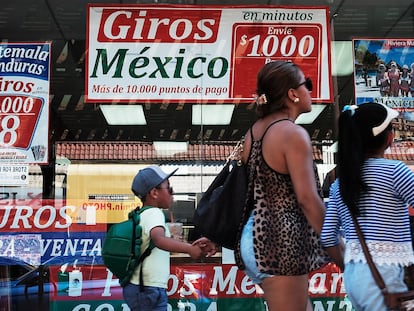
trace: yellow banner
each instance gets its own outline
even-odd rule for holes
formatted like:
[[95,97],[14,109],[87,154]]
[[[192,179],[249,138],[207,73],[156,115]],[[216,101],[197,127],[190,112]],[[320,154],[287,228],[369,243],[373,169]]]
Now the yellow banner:
[[122,164],[113,164],[109,165],[95,164],[71,164],[68,169],[67,182],[67,205],[75,207],[69,215],[74,223],[84,223],[88,224],[103,223],[116,223],[126,219],[129,212],[136,207],[142,205],[141,201],[132,194],[131,187],[132,181],[137,172],[148,165]]

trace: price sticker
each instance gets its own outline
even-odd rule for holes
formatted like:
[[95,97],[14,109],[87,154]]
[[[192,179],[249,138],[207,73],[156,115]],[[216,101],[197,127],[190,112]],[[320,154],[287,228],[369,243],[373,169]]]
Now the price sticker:
[[[275,24],[263,24],[257,25],[235,24],[233,28],[232,61],[233,70],[232,83],[235,87],[233,97],[250,97],[255,90],[247,90],[243,85],[255,85],[256,74],[265,63],[276,60],[282,60],[291,61],[299,65],[307,77],[315,81],[314,85],[318,86],[317,80],[320,73],[321,57],[320,53],[322,45],[322,30],[321,25],[315,24],[291,24],[287,25]],[[316,88],[312,97],[319,97],[319,89]],[[314,66],[316,62],[319,66]]]
[[277,57],[290,58],[317,57],[319,46],[320,48],[320,28],[310,25],[290,26],[278,26],[272,25],[262,26],[249,27],[243,26],[236,26],[235,39],[239,46],[235,50],[235,57]]
[[26,149],[29,148],[34,132],[37,123],[43,106],[43,100],[39,98],[22,95],[0,95],[0,147],[7,147],[22,148]]

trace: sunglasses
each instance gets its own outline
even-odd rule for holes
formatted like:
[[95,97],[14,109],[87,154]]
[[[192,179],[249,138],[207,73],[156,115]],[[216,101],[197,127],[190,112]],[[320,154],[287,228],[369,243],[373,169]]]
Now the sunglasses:
[[294,88],[299,88],[300,86],[305,85],[306,89],[310,92],[312,91],[313,87],[312,80],[310,78],[306,78],[305,81],[299,84]]
[[173,187],[169,186],[167,187],[156,187],[156,189],[167,189],[170,195],[171,194],[172,196],[173,192],[174,194]]

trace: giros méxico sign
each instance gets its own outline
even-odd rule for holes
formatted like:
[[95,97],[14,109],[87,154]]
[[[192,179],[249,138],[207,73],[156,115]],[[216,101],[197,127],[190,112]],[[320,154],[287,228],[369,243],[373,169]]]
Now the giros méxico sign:
[[313,80],[315,85],[312,96],[316,102],[332,102],[331,83],[328,7],[233,7],[149,5],[109,5],[105,6],[90,4],[88,8],[88,17],[86,83],[86,102],[93,102],[158,102],[162,101],[179,102],[251,102],[255,87],[256,72],[267,62],[281,59],[299,64],[305,74]]

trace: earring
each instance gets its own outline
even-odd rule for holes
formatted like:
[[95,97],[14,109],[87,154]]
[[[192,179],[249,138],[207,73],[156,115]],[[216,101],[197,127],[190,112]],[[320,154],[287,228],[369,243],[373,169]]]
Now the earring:
[[300,99],[297,97],[294,99],[294,103],[298,103]]

